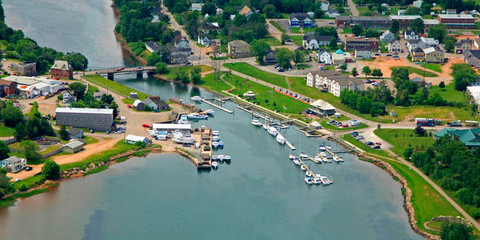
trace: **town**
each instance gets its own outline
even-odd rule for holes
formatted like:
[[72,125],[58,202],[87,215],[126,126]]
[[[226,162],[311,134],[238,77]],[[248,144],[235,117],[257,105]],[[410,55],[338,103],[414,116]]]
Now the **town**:
[[[480,229],[480,192],[477,185],[480,168],[478,152],[480,135],[480,5],[473,1],[379,1],[364,0],[330,1],[325,0],[248,2],[243,1],[157,0],[131,1],[114,0],[112,6],[120,17],[114,30],[118,41],[136,63],[122,66],[95,66],[81,53],[62,53],[39,45],[20,30],[13,30],[2,21],[0,28],[1,67],[0,82],[0,199],[14,199],[63,179],[85,176],[103,171],[116,162],[153,153],[176,153],[192,162],[199,172],[221,172],[243,158],[233,153],[234,142],[217,129],[217,116],[248,115],[248,126],[273,136],[273,143],[290,152],[281,161],[288,159],[302,171],[302,184],[336,187],[336,178],[327,174],[330,168],[346,168],[351,154],[388,172],[401,185],[410,228],[427,239],[475,239]],[[185,95],[166,94],[126,84],[125,76],[133,77],[132,83],[146,83],[146,79],[206,90],[208,94],[196,92]],[[298,132],[307,139],[317,139],[323,143],[307,154],[302,140],[292,137],[292,132]]]

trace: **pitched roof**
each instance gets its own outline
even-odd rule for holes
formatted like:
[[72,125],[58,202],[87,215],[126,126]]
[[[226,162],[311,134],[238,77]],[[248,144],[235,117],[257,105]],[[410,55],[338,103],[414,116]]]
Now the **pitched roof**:
[[1,160],[2,161],[7,161],[12,163],[13,164],[19,163],[23,161],[25,161],[25,159],[17,157],[18,156],[11,156],[11,157]]
[[235,41],[231,41],[227,44],[234,47],[238,47],[248,45],[246,46],[250,45],[246,42],[242,40],[233,40]]
[[479,147],[480,145],[480,128],[466,129],[461,129],[445,128],[442,130],[434,133],[435,138],[436,137],[442,137],[446,135],[453,136],[454,136],[459,140],[469,147]]
[[309,18],[308,15],[309,14],[303,13],[293,13],[289,15],[289,17],[290,21],[291,19],[295,18],[301,21],[305,20],[305,19]]
[[156,42],[152,41],[148,41],[144,44],[153,50],[154,52],[158,52],[160,49],[160,45]]
[[75,148],[80,147],[84,145],[84,143],[76,139],[72,139],[71,141],[70,139],[70,142],[64,145],[64,147],[73,148],[71,149]]
[[239,12],[239,14],[246,15],[251,12],[251,10],[246,4]]
[[69,70],[73,70],[73,68],[67,61],[61,60],[55,60],[54,65],[50,68],[52,69]]
[[455,45],[455,46],[460,47],[464,44],[471,44],[472,42],[472,40],[468,38],[466,39],[462,39],[456,42]]
[[82,131],[84,130],[82,130],[78,128],[73,128],[69,130],[68,129],[68,133],[71,135],[77,135],[84,132]]
[[407,30],[404,32],[408,35],[417,35],[417,33],[413,30]]

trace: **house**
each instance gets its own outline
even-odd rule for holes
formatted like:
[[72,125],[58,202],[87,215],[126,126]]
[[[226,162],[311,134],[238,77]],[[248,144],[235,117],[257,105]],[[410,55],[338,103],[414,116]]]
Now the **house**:
[[220,33],[221,31],[221,26],[220,28],[218,22],[206,22],[206,23],[202,30],[203,33],[206,34]]
[[404,35],[405,40],[417,40],[419,37],[415,31],[413,30],[405,30]]
[[16,94],[17,92],[17,83],[12,81],[8,81],[6,80],[0,79],[0,97],[11,96]]
[[355,50],[355,58],[360,60],[363,59],[372,59],[373,57],[373,52],[369,50]]
[[439,44],[439,41],[433,38],[420,37],[421,42],[419,43],[420,45],[420,47],[424,48],[437,45]]
[[250,46],[249,44],[242,40],[235,40],[230,42],[229,41],[227,48],[228,51],[228,55],[233,58],[245,58],[250,57]]
[[444,24],[450,29],[474,29],[476,28],[475,23],[475,18],[470,14],[439,14],[438,13],[437,18],[440,23]]
[[397,40],[394,41],[389,43],[388,42],[387,48],[389,52],[394,53],[398,53],[403,51],[401,43]]
[[125,142],[129,144],[136,144],[136,142],[143,142],[145,144],[150,144],[150,140],[146,137],[142,136],[131,135],[127,135],[127,137],[125,137]]
[[144,101],[145,107],[147,106],[151,108],[153,110],[167,110],[169,109],[169,105],[158,96],[148,96],[150,97],[146,97]]
[[315,87],[322,91],[327,91],[335,96],[339,97],[342,90],[347,89],[357,91],[364,91],[364,84],[362,80],[345,75],[332,70],[326,70],[324,71],[317,71],[309,72],[306,76],[306,82],[307,86]]
[[201,11],[204,4],[202,3],[192,3],[191,6],[190,10],[193,11]]
[[294,52],[298,51],[302,51],[304,53],[303,57],[304,55],[304,58],[302,62],[307,62],[311,61],[311,57],[308,51],[308,50],[301,46],[294,50]]
[[133,104],[133,106],[135,109],[135,110],[139,111],[143,111],[145,110],[145,106],[144,102],[140,101],[142,100],[136,99]]
[[65,144],[62,148],[63,151],[69,153],[76,153],[81,151],[82,149],[83,151],[83,145],[84,147],[85,143],[77,139],[72,139],[68,142],[70,143]]
[[315,22],[305,13],[291,13],[289,17],[289,23],[291,27],[315,27]]
[[328,46],[333,37],[331,36],[314,36],[316,35],[312,32],[307,32],[303,37],[303,47],[309,50],[314,50],[318,49],[322,46]]
[[110,131],[113,123],[113,109],[105,109],[83,108],[66,108],[58,107],[55,114],[56,118],[56,124],[59,125],[71,126],[77,128],[86,128],[91,129],[97,131]]
[[199,35],[197,38],[197,42],[202,45],[206,47],[207,47],[211,46],[214,42],[214,41],[213,37],[212,37],[205,35]]
[[457,12],[457,10],[455,9],[446,9],[446,14],[456,14]]
[[444,52],[439,48],[435,46],[431,47],[424,49],[423,50],[425,54],[425,62],[430,63],[443,63],[444,57]]
[[319,112],[321,116],[330,116],[335,114],[336,110],[337,109],[327,102],[321,99],[318,99],[310,104],[314,109],[315,110]]
[[346,49],[347,51],[358,50],[370,50],[370,51],[379,49],[379,43],[378,39],[368,38],[363,38],[359,37],[361,38],[347,38],[346,41]]
[[475,85],[473,86],[467,86],[466,90],[466,94],[470,95],[471,97],[471,103],[473,104],[477,104],[475,105],[480,106],[480,87],[479,85]]
[[160,46],[157,42],[151,41],[147,41],[145,44],[146,49],[152,53],[155,53],[159,51],[161,47]]
[[6,168],[8,172],[16,173],[22,170],[26,167],[27,162],[26,159],[17,157],[18,156],[12,156],[10,157],[0,161],[0,167],[2,168]]
[[417,0],[413,2],[412,5],[417,8],[421,8],[422,3],[423,5],[423,0]]
[[18,73],[17,74],[17,75],[22,76],[35,76],[37,75],[36,68],[36,63],[32,63],[28,62],[16,63],[12,63],[12,70]]
[[243,15],[247,17],[248,17],[253,13],[251,9],[246,5],[239,11],[239,14]]
[[340,49],[335,52],[333,52],[331,56],[332,62],[335,65],[340,65],[344,63],[353,62],[353,58],[351,53],[347,52],[344,52]]
[[187,58],[192,54],[192,50],[188,41],[185,37],[184,37],[179,36],[175,41],[175,45],[174,43],[175,48],[172,52],[171,55],[170,62],[175,64],[178,63],[184,63],[188,62]]
[[325,49],[319,49],[317,55],[317,56],[319,63],[327,64],[328,65],[332,64],[332,60],[329,51]]
[[272,50],[267,50],[265,55],[263,59],[263,62],[268,65],[275,64],[277,63],[276,56],[276,51]]
[[76,101],[76,97],[71,93],[67,90],[63,93],[63,102],[66,103],[71,103]]
[[420,61],[424,61],[425,59],[425,54],[422,48],[418,47],[416,48],[411,52],[412,60],[413,61],[415,62]]
[[73,68],[67,61],[59,60],[55,60],[54,64],[51,68],[50,70],[51,72],[51,78],[56,79],[73,79]]
[[461,39],[461,40],[456,42],[455,47],[455,53],[458,54],[463,54],[464,51],[467,50],[471,49],[473,44],[472,45],[473,41],[472,40],[467,38],[468,39]]
[[407,41],[407,48],[410,53],[412,53],[414,49],[419,48],[421,48],[420,45],[421,40],[419,39],[412,39]]
[[395,35],[391,32],[388,30],[384,32],[380,37],[380,41],[389,43],[394,41],[395,39]]
[[330,1],[325,0],[321,0],[320,3],[320,8],[323,12],[327,12],[329,8],[330,3],[328,2]]
[[329,9],[326,13],[326,15],[330,18],[335,18],[339,16],[340,16],[340,14],[338,10],[334,9]]
[[409,81],[416,84],[418,88],[423,87],[425,87],[427,85],[425,81],[421,75],[417,74],[410,74],[409,77],[410,78]]
[[81,129],[77,128],[73,128],[69,130],[68,131],[70,138],[74,138],[81,139],[84,137],[84,131]]
[[441,130],[434,133],[433,132],[433,136],[435,139],[440,138],[444,136],[449,136],[454,139],[455,139],[464,143],[467,148],[473,150],[478,149],[480,146],[480,128],[463,129],[445,128]]
[[475,68],[480,68],[480,50],[467,50],[463,52],[464,57],[464,61],[468,63],[470,65]]

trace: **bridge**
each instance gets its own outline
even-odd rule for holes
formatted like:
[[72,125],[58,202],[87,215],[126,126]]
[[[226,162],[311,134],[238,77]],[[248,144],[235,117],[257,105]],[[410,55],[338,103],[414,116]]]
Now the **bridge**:
[[150,74],[154,73],[156,69],[154,66],[144,66],[140,67],[126,67],[128,68],[123,67],[113,68],[93,69],[89,69],[84,73],[89,74],[106,74],[108,79],[110,80],[114,80],[114,75],[117,74],[136,73],[139,78],[143,77],[143,73],[146,72]]

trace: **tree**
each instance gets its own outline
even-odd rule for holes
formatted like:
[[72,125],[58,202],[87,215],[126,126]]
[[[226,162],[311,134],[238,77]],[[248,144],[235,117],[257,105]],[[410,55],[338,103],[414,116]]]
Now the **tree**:
[[290,68],[291,66],[291,61],[293,57],[293,53],[289,50],[285,48],[280,48],[276,50],[277,54],[276,55],[276,59],[279,65],[283,68]]
[[467,86],[468,86],[473,82],[476,80],[476,75],[475,71],[469,64],[465,63],[460,63],[462,64],[454,64],[452,67],[452,74],[451,74],[454,78],[455,89],[459,91],[465,91]]
[[5,126],[10,127],[14,127],[18,124],[22,122],[24,122],[24,118],[23,114],[20,109],[17,108],[10,105],[1,111],[2,118],[5,125]]
[[400,27],[399,29],[399,24],[398,20],[393,20],[390,29],[391,32],[396,35],[398,34]]
[[362,26],[358,25],[354,25],[352,28],[352,32],[355,36],[359,36],[363,34],[364,30]]
[[328,26],[322,26],[324,27],[319,27],[315,29],[315,33],[313,34],[316,36],[331,36],[335,38],[338,38],[338,34],[336,29],[334,27]]
[[334,37],[330,40],[329,45],[330,49],[337,49],[338,47],[337,40],[338,39]]
[[295,50],[297,51],[294,51],[293,61],[295,62],[295,66],[299,65],[297,64],[300,63],[301,63],[305,61],[305,57],[306,55],[303,51],[299,50]]
[[251,44],[250,48],[252,55],[256,56],[258,62],[263,63],[263,59],[267,51],[270,50],[270,46],[263,40],[254,40]]
[[9,157],[10,150],[8,146],[5,145],[3,141],[0,141],[0,159],[2,159],[2,160]]
[[383,75],[383,74],[380,69],[374,69],[372,72],[372,76],[378,77],[382,77]]
[[440,88],[445,88],[445,84],[444,81],[441,81],[439,85]]
[[88,66],[88,59],[83,55],[79,53],[67,53],[65,57],[65,61],[66,59],[71,66],[75,69],[73,70],[85,70]]
[[189,81],[189,77],[187,72],[185,68],[178,68],[174,70],[174,80],[176,81],[180,81],[184,83],[188,83]]
[[42,173],[45,175],[46,179],[53,180],[58,179],[60,176],[60,166],[55,162],[51,160],[47,160],[42,168]]
[[147,65],[151,66],[155,66],[157,63],[162,61],[162,57],[158,54],[157,53],[153,53],[149,55],[146,60],[147,60]]
[[62,140],[66,140],[66,141],[70,140],[70,137],[68,131],[66,129],[65,125],[62,125],[62,126],[59,133],[60,133],[60,137]]
[[216,14],[216,7],[214,3],[210,2],[206,2],[202,7],[202,15],[203,15],[207,14],[211,16]]
[[422,12],[420,8],[414,7],[408,7],[404,13],[404,15],[422,15],[422,13],[420,12]]
[[364,66],[362,69],[362,73],[366,76],[370,75],[371,74],[371,70],[369,66]]
[[32,162],[36,162],[40,160],[40,154],[37,152],[38,148],[37,144],[31,141],[25,141],[21,143],[21,144],[24,150],[24,151],[27,161]]
[[353,77],[356,77],[358,74],[356,67],[353,68],[351,73]]
[[424,29],[425,27],[422,19],[421,18],[417,18],[412,21],[411,21],[409,25],[410,29],[416,32],[417,33],[424,33]]
[[343,63],[340,67],[340,69],[344,72],[345,72],[347,68],[347,64],[345,63]]
[[447,221],[443,223],[441,232],[440,236],[442,240],[471,240],[476,239],[472,234],[473,231],[471,227],[459,222],[451,222]]
[[284,45],[285,45],[285,41],[286,43],[289,39],[290,41],[290,38],[286,33],[282,33],[281,38],[281,44]]
[[277,16],[277,12],[275,6],[272,4],[268,4],[262,9],[263,13],[265,13],[266,18],[276,18]]
[[196,66],[192,68],[190,72],[190,77],[193,83],[195,84],[199,84],[201,79],[201,68],[198,66]]
[[69,85],[69,90],[72,91],[77,98],[78,100],[82,100],[84,97],[86,89],[86,86],[84,84],[80,83],[73,83]]
[[155,65],[156,69],[156,73],[160,74],[164,74],[168,72],[167,64],[163,62],[159,62]]
[[444,40],[445,51],[446,50],[448,52],[453,52],[455,48],[455,44],[456,42],[455,38],[448,36],[446,36]]
[[411,157],[413,153],[413,149],[411,147],[407,147],[409,148],[406,148],[403,155],[405,160],[408,160],[406,161],[410,160],[410,156]]
[[15,128],[15,135],[18,141],[21,141],[25,139],[28,135],[26,131],[26,127],[24,122],[19,122]]
[[428,34],[429,39],[430,38],[433,38],[437,40],[441,43],[443,43],[445,36],[446,38],[447,33],[447,29],[446,25],[442,24],[438,24],[430,27]]
[[419,125],[418,124],[414,131],[416,135],[421,137],[425,136],[426,132],[424,128],[423,128]]

